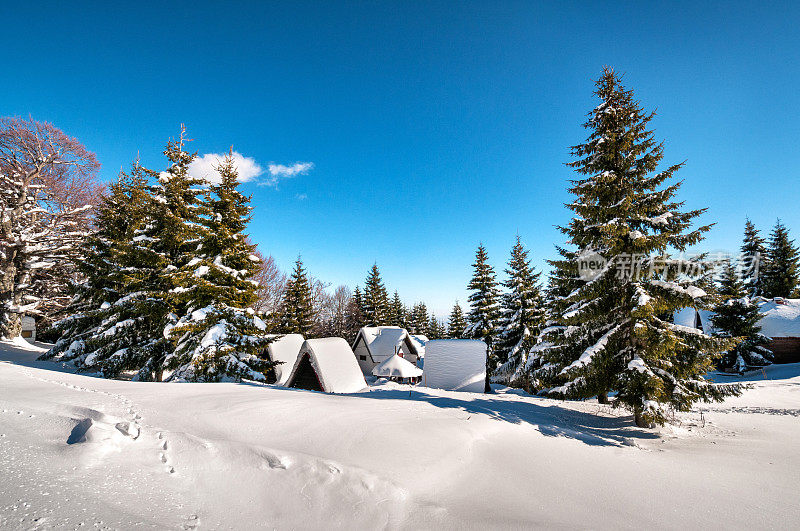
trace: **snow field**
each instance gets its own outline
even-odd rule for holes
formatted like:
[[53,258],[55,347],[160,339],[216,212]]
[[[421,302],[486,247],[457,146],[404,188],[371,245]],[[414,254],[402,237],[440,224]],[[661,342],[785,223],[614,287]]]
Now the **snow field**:
[[176,384],[115,381],[61,372],[58,364],[32,361],[37,353],[2,343],[0,370],[0,499],[0,529],[96,526],[102,528],[437,529],[542,527],[643,528],[793,528],[800,519],[796,498],[800,483],[800,459],[795,445],[800,431],[800,365],[769,367],[765,375],[749,376],[755,387],[740,397],[679,416],[677,424],[655,432],[636,428],[629,417],[592,402],[559,402],[501,388],[493,395],[438,390],[387,383],[353,395],[331,395],[257,384]]

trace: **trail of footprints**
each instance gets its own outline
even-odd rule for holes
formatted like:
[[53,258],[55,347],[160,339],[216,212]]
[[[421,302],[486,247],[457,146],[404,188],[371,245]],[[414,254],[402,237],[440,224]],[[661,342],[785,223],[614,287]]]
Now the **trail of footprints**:
[[[107,396],[120,402],[127,408],[127,412],[132,418],[130,422],[120,422],[114,426],[123,434],[130,437],[135,440],[138,439],[142,432],[140,424],[143,422],[143,418],[134,408],[133,402],[125,396],[118,394],[79,386],[60,381],[43,378],[34,375],[28,372],[27,376],[33,379],[49,383],[66,387],[73,390],[84,392],[94,393]],[[167,473],[172,474],[176,472],[174,467],[170,462],[167,454],[168,446],[168,442],[164,437],[163,432],[160,431],[155,434],[158,442],[158,458],[161,464],[164,466]],[[17,414],[24,414],[20,410]],[[29,416],[33,418],[34,414]]]

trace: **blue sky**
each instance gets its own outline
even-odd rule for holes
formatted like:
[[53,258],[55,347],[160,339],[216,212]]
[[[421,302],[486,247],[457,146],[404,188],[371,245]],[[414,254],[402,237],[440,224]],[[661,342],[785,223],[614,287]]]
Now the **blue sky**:
[[[389,290],[397,290],[408,303],[421,300],[443,315],[457,298],[464,304],[475,247],[483,241],[500,270],[518,233],[541,268],[563,238],[554,226],[567,222],[568,147],[584,140],[583,116],[596,105],[590,91],[604,64],[622,71],[646,107],[659,109],[654,123],[658,137],[666,140],[666,162],[687,161],[681,195],[689,208],[710,207],[704,220],[718,222],[702,249],[737,250],[746,215],[766,232],[780,216],[796,236],[800,230],[798,144],[800,136],[800,9],[796,3],[619,2],[254,2],[153,4],[5,2],[0,7],[3,80],[0,84],[0,113],[51,121],[95,151],[102,165],[101,178],[109,180],[139,153],[146,166],[163,168],[163,145],[184,122],[199,154],[224,152],[231,146],[265,170],[242,188],[253,196],[252,237],[287,270],[299,253],[313,275],[336,284],[361,285],[371,263],[378,262]],[[273,183],[268,164],[290,165],[311,162],[313,169]]]

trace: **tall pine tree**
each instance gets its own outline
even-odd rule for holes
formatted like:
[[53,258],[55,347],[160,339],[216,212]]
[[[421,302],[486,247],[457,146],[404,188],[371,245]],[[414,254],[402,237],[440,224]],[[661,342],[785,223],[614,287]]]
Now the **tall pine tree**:
[[766,261],[763,273],[762,283],[764,294],[767,298],[778,297],[788,298],[793,296],[798,285],[798,249],[790,239],[788,230],[779,219],[770,235],[769,243],[766,253]]
[[472,291],[468,298],[470,305],[470,310],[467,316],[468,325],[464,332],[464,337],[483,340],[487,344],[486,378],[485,391],[490,392],[489,379],[498,365],[498,360],[494,348],[496,338],[498,333],[499,307],[499,291],[494,270],[488,262],[488,256],[485,248],[481,243],[476,253],[476,260],[473,265],[474,273],[467,287]]
[[287,334],[292,333],[302,334],[306,338],[310,337],[314,324],[315,315],[312,290],[306,271],[299,256],[292,274],[287,283],[281,307],[281,320],[279,332]]
[[169,326],[167,334],[174,344],[174,350],[165,359],[165,367],[173,371],[169,379],[191,381],[215,381],[244,378],[263,381],[271,364],[259,356],[269,342],[265,324],[255,313],[252,307],[257,300],[257,283],[251,280],[260,268],[254,245],[249,243],[244,232],[250,219],[250,199],[238,191],[238,174],[231,152],[219,165],[220,182],[211,185],[203,203],[198,227],[197,240],[189,239],[195,256],[182,265],[173,276],[177,285],[171,292],[175,298],[174,305],[181,315],[174,326]]
[[141,248],[135,237],[148,221],[148,214],[153,206],[147,191],[146,170],[136,161],[129,174],[120,173],[118,181],[109,186],[109,194],[103,198],[95,210],[96,231],[84,242],[80,270],[86,279],[77,285],[73,299],[67,310],[68,316],[54,325],[54,330],[59,337],[54,346],[41,358],[73,363],[79,370],[99,372],[106,377],[116,377],[123,371],[141,369],[141,360],[135,355],[137,346],[147,343],[156,330],[147,327],[142,312],[148,311],[147,293],[152,290],[162,263],[157,255]]
[[389,300],[387,291],[381,279],[380,273],[377,264],[373,264],[366,280],[363,298],[364,307],[363,311],[365,320],[367,326],[383,326],[388,324],[390,319],[389,310]]
[[759,323],[761,316],[758,307],[747,295],[745,284],[740,280],[735,269],[730,262],[726,262],[717,290],[721,300],[713,309],[712,323],[719,336],[740,340],[733,348],[728,349],[718,361],[719,369],[735,371],[740,374],[750,368],[769,365],[773,357],[771,351],[766,346],[770,341],[760,333]]
[[352,344],[355,340],[359,331],[364,325],[365,320],[363,314],[363,300],[360,288],[357,285],[352,296],[347,305],[345,311],[345,339]]
[[456,339],[464,338],[464,334],[467,327],[467,323],[462,310],[458,302],[456,302],[449,316],[447,334],[449,338]]
[[578,252],[561,254],[574,264],[560,269],[564,272],[579,272],[582,262],[596,263],[598,255],[608,260],[591,274],[562,284],[576,286],[572,291],[554,298],[552,320],[565,328],[554,338],[559,347],[544,351],[545,362],[534,374],[545,388],[540,392],[551,396],[582,399],[597,395],[602,400],[615,390],[614,405],[631,409],[639,427],[665,422],[671,410],[688,411],[696,400],[717,400],[740,391],[737,386],[715,385],[704,378],[715,358],[728,343],[676,325],[663,318],[678,309],[700,303],[706,295],[687,275],[679,275],[675,267],[662,267],[668,247],[682,251],[700,241],[710,226],[689,230],[692,221],[704,211],[681,212],[682,203],[673,200],[681,182],[665,185],[683,164],[656,171],[663,157],[663,146],[647,128],[655,113],[645,113],[631,91],[622,86],[620,76],[607,67],[596,84],[595,94],[601,100],[584,125],[591,132],[587,141],[571,149],[576,160],[568,164],[583,177],[574,180],[569,191],[577,197],[567,206],[577,214],[568,226],[561,228]]
[[506,291],[502,296],[502,307],[499,325],[500,330],[496,348],[498,360],[501,364],[495,372],[494,381],[515,385],[522,377],[529,353],[536,342],[544,321],[543,303],[538,283],[540,274],[531,267],[528,251],[524,248],[518,236],[516,242],[512,249],[506,272],[508,278],[503,284]]
[[764,244],[765,243],[758,230],[750,220],[746,218],[743,243],[741,248],[742,258],[743,280],[750,297],[759,296],[763,294],[763,266],[766,256]]
[[399,296],[398,292],[396,290],[390,302],[389,313],[389,324],[393,326],[398,326],[402,328],[407,328],[408,324],[405,319],[406,313],[406,309]]
[[430,319],[426,304],[422,302],[413,305],[411,312],[411,326],[410,324],[411,333],[419,335],[427,335],[429,332]]

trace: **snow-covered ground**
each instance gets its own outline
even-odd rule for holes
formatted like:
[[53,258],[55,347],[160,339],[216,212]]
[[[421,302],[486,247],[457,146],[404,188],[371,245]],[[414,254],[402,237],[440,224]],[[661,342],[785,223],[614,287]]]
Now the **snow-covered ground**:
[[751,378],[756,388],[722,404],[704,406],[679,418],[680,424],[653,432],[636,428],[631,419],[593,403],[565,403],[502,391],[490,396],[384,384],[360,394],[341,396],[249,384],[173,384],[114,381],[74,374],[58,364],[35,361],[36,348],[4,342],[0,348],[0,400],[0,529],[101,527],[106,528],[236,528],[321,529],[541,527],[554,528],[799,528],[800,518],[800,364],[773,367]]

